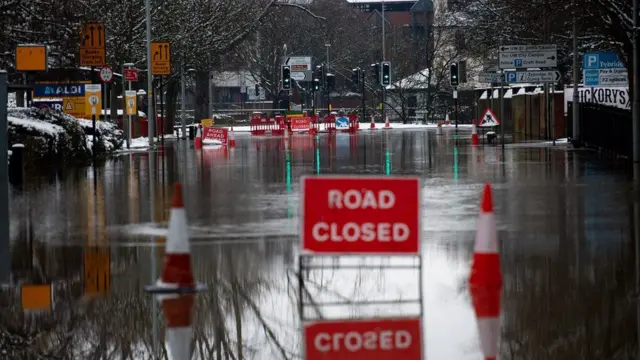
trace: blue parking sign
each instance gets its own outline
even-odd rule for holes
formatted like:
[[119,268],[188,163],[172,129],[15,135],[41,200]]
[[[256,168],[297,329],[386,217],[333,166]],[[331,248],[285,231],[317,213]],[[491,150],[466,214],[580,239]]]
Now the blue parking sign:
[[506,82],[509,83],[516,83],[517,81],[517,72],[506,72]]
[[519,68],[523,66],[523,60],[521,59],[514,59],[514,66],[517,68]]

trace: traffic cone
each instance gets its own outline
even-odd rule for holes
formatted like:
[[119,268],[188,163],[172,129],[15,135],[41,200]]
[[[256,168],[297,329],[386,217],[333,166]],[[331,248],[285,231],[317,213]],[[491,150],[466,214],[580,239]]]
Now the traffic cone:
[[235,138],[233,126],[231,126],[229,133],[229,146],[231,147],[235,147]]
[[440,120],[438,120],[437,125],[437,129],[436,134],[438,135],[442,135],[442,121]]
[[201,291],[206,288],[202,285],[195,284],[192,268],[186,212],[184,206],[181,183],[176,182],[171,207],[169,225],[165,251],[164,266],[161,277],[154,285],[145,287],[146,291],[154,293],[191,293]]
[[390,125],[388,115],[385,115],[385,129],[389,129],[391,128]]
[[376,126],[374,120],[374,115],[371,115],[370,119],[371,119],[370,127],[371,129],[375,129]]
[[481,349],[486,360],[496,360],[498,353],[498,344],[500,333],[500,315],[502,284],[502,278],[497,238],[496,222],[493,210],[491,185],[487,184],[484,189],[481,205],[481,211],[478,219],[473,260],[469,282],[471,297],[476,316]]
[[475,146],[479,145],[479,138],[477,132],[476,124],[476,120],[474,119],[473,118],[472,125],[471,143],[474,147]]
[[194,294],[184,294],[182,295],[166,297],[161,300],[163,314],[165,319],[165,338],[168,351],[171,359],[181,360],[191,358],[191,345],[193,337],[192,316],[195,301]]
[[194,145],[195,149],[201,149],[202,147],[202,137],[201,139],[202,126],[200,125],[198,125],[198,129],[196,131],[196,137],[194,141]]
[[446,114],[445,121],[445,125],[449,126],[450,125],[450,121],[449,116],[450,115]]

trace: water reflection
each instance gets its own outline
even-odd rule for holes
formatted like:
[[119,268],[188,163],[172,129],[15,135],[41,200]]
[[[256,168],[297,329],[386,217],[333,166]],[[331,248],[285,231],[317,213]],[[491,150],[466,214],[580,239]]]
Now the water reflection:
[[[332,136],[293,135],[288,150],[282,138],[237,136],[237,147],[227,150],[211,147],[195,152],[187,142],[167,142],[163,151],[124,155],[95,170],[84,169],[31,179],[22,193],[12,192],[11,214],[12,262],[15,284],[54,284],[55,309],[35,316],[20,310],[19,287],[1,290],[2,324],[0,347],[13,359],[53,356],[64,358],[147,358],[155,346],[160,357],[168,356],[162,345],[166,335],[162,309],[141,291],[144,285],[156,280],[163,252],[162,223],[168,220],[170,186],[179,179],[184,183],[185,203],[193,236],[193,257],[195,277],[212,290],[196,297],[193,322],[193,348],[200,359],[295,358],[301,354],[295,261],[297,250],[299,179],[302,175],[331,173],[418,174],[423,180],[423,273],[425,354],[432,359],[476,359],[479,353],[473,313],[465,287],[481,188],[485,180],[493,183],[505,279],[502,351],[505,358],[585,359],[630,358],[637,348],[637,325],[628,320],[638,311],[630,299],[638,293],[633,265],[636,259],[631,223],[636,216],[630,200],[636,197],[628,174],[588,153],[532,148],[501,149],[486,145],[472,148],[462,131],[457,142],[451,133],[376,130]],[[317,297],[338,292],[347,299],[385,297],[410,299],[418,279],[415,274],[400,271],[389,275],[370,269],[344,274],[327,268],[308,275],[316,284]],[[109,289],[88,291],[86,267],[104,272],[104,249],[108,249]],[[382,313],[385,309],[352,308],[343,311]],[[136,235],[130,235],[131,224],[148,224]],[[101,245],[102,258],[96,258],[94,245]],[[150,229],[158,230],[152,240],[148,234]],[[398,307],[392,310],[406,312],[414,309]]]

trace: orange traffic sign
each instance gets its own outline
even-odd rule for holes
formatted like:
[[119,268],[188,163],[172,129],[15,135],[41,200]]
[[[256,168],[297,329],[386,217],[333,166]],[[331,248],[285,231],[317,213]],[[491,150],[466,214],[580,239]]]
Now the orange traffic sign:
[[170,46],[169,42],[152,42],[151,47],[151,52],[152,60],[151,65],[152,75],[171,75],[171,61]]
[[84,272],[85,294],[105,294],[109,292],[110,288],[110,280],[111,276],[110,269],[110,248],[88,247],[84,251]]
[[85,66],[102,66],[106,65],[105,34],[105,28],[103,23],[93,22],[83,24],[81,32],[80,57],[80,65]]
[[47,48],[45,45],[17,45],[16,50],[15,65],[17,71],[47,71],[48,67]]
[[47,311],[52,309],[53,305],[53,288],[51,284],[45,284],[41,285],[21,285],[21,305],[23,310],[42,311]]

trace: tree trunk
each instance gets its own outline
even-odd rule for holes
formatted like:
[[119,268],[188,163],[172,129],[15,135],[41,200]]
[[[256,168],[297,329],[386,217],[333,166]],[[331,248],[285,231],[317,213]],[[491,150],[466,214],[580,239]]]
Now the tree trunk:
[[208,101],[209,85],[208,87],[209,76],[207,71],[197,71],[195,75],[195,85],[196,85],[194,101],[194,122],[199,123],[201,119],[208,118],[209,111],[208,106]]

